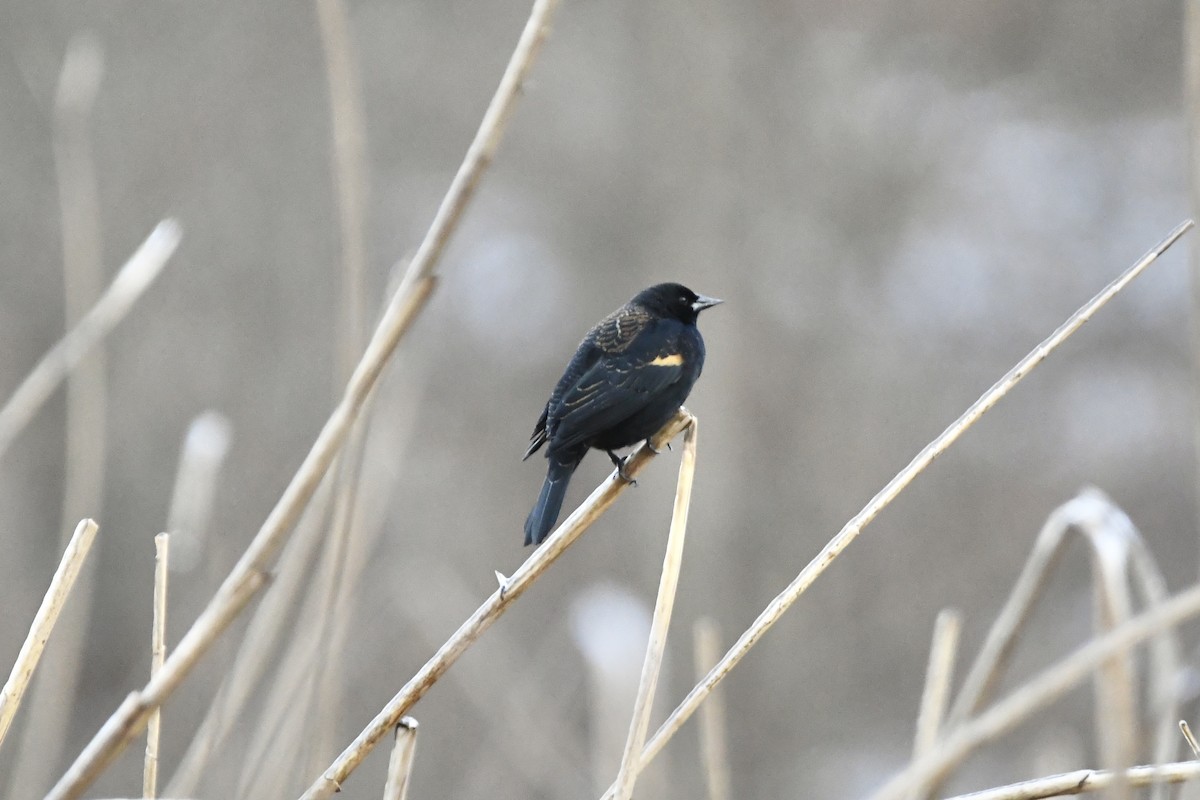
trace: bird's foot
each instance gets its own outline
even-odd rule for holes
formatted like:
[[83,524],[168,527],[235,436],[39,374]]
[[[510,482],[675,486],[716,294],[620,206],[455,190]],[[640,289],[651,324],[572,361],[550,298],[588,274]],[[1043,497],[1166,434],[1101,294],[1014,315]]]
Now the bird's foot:
[[637,486],[637,480],[627,473],[625,466],[629,456],[618,456],[611,450],[605,452],[607,452],[617,471],[618,477],[633,486]]
[[[647,448],[656,455],[661,455],[663,451],[655,447],[652,439],[647,439],[645,443]],[[672,449],[671,444],[669,441],[665,443],[666,450],[671,451]]]

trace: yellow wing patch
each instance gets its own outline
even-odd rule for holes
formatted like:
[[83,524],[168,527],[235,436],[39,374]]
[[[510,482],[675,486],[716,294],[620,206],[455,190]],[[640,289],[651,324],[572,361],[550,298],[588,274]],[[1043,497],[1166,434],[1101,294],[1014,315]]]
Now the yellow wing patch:
[[683,364],[683,356],[677,353],[664,356],[659,356],[650,362],[648,366],[667,367],[679,366]]

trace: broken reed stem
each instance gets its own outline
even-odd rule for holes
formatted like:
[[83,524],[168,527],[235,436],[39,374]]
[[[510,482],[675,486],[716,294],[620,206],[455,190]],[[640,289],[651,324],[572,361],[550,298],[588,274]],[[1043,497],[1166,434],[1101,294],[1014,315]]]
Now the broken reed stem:
[[1187,744],[1196,758],[1200,760],[1200,746],[1193,734],[1187,721],[1185,720],[1179,720],[1179,726],[1180,730]]
[[[700,712],[700,746],[709,800],[731,800],[731,780],[726,739],[724,703],[720,692],[714,692]],[[703,678],[711,666],[716,663],[720,655],[720,634],[716,622],[710,617],[702,617],[696,620],[693,630],[694,644],[694,662],[697,679]]]
[[0,693],[0,746],[4,740],[58,617],[93,543],[98,527],[93,520],[84,519],[77,526],[32,623],[29,633],[20,650],[9,677]]
[[406,800],[413,767],[418,728],[418,721],[412,717],[406,716],[399,720],[396,727],[396,742],[389,760],[389,768],[382,800]]
[[1030,780],[953,797],[946,800],[1047,800],[1051,798],[1097,792],[1113,786],[1118,777],[1134,788],[1180,783],[1200,778],[1200,762],[1191,761],[1150,766],[1138,766],[1116,773],[1105,770],[1081,770]]
[[[923,693],[921,698],[914,741],[913,758],[918,760],[936,747],[947,708],[961,628],[961,615],[957,610],[948,608],[940,611],[935,621],[927,668]],[[911,795],[916,800],[932,793],[927,787],[918,787]]]
[[937,781],[966,755],[981,745],[1002,735],[1092,675],[1098,666],[1166,629],[1200,613],[1200,585],[1196,585],[1149,611],[1139,615],[1103,636],[1092,640],[948,735],[935,751],[911,765],[871,796],[871,800],[900,800],[916,786]]
[[617,778],[617,797],[621,800],[630,800],[640,770],[640,756],[649,725],[649,720],[662,663],[681,568],[696,460],[698,422],[693,417],[685,432],[672,518],[654,613],[641,676],[635,700],[631,724]]
[[430,227],[348,383],[342,397],[325,424],[309,452],[257,534],[198,619],[177,644],[158,676],[116,710],[45,800],[72,800],[78,797],[145,726],[150,710],[165,702],[222,633],[233,623],[263,583],[268,569],[338,452],[398,343],[426,303],[435,285],[434,269],[493,158],[521,88],[548,29],[549,20],[558,0],[536,0],[529,21],[464,159]]
[[[400,719],[527,588],[542,575],[583,532],[611,506],[628,485],[614,471],[534,552],[511,577],[477,609],[388,703],[359,735],[303,794],[303,800],[327,800],[340,790],[341,785]],[[666,444],[688,426],[693,418],[683,407],[651,440],[652,448],[642,444],[627,459],[624,472],[635,478],[654,456],[653,450],[662,450]]]
[[[989,389],[952,424],[929,444],[877,494],[841,530],[780,594],[775,597],[705,678],[693,688],[652,737],[642,754],[643,765],[654,758],[730,671],[734,669],[744,656],[879,513],[891,503],[908,485],[1055,350],[1194,225],[1193,221],[1187,220],[1176,227],[1160,242],[1080,308]],[[603,796],[604,800],[614,797],[615,784]]]
[[[165,660],[166,646],[167,585],[169,561],[169,534],[164,532],[155,536],[155,564],[153,600],[151,679],[160,671]],[[161,712],[157,707],[151,715],[148,723],[146,748],[143,777],[143,798],[156,798]]]
[[4,453],[58,386],[87,353],[110,334],[156,277],[179,244],[182,232],[177,222],[168,219],[160,222],[121,269],[99,300],[67,334],[46,353],[0,410],[0,457]]

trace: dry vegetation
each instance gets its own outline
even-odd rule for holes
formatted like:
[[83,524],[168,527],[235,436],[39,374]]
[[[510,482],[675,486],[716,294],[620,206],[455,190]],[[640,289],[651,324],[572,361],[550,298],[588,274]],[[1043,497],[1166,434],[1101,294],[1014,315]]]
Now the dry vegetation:
[[[379,745],[390,745],[384,800],[404,800],[429,744],[418,750],[414,704],[443,687],[460,658],[628,489],[615,474],[608,477],[511,576],[496,573],[500,585],[405,682],[352,742],[334,741],[331,724],[347,703],[338,665],[357,647],[355,594],[383,526],[374,507],[388,483],[370,474],[372,431],[384,425],[376,385],[438,288],[439,262],[493,160],[549,31],[558,0],[537,0],[483,120],[420,245],[398,273],[372,333],[365,337],[366,119],[348,19],[341,0],[316,0],[331,101],[334,177],[342,256],[336,376],[346,387],[302,462],[263,522],[193,622],[167,613],[168,533],[156,537],[156,570],[145,576],[146,598],[153,597],[153,630],[144,647],[150,677],[117,707],[48,792],[52,800],[80,799],[128,747],[146,735],[143,797],[159,794],[159,771],[168,777],[164,797],[199,797],[211,769],[236,774],[236,797],[331,798]],[[1151,546],[1124,512],[1099,490],[1087,489],[1050,514],[1021,573],[960,682],[962,614],[946,608],[934,626],[923,695],[911,699],[918,712],[911,763],[870,795],[871,800],[946,797],[942,787],[967,759],[1089,680],[1094,686],[1096,762],[1078,770],[960,796],[955,800],[1018,800],[1105,791],[1112,798],[1168,798],[1170,785],[1200,778],[1200,761],[1180,760],[1187,660],[1176,627],[1200,614],[1200,584],[1172,594]],[[1191,221],[1179,225],[1055,329],[897,473],[760,612],[723,654],[714,622],[695,620],[696,684],[650,734],[680,576],[694,479],[717,465],[698,455],[698,419],[686,409],[626,462],[629,475],[642,473],[663,447],[683,434],[677,486],[656,601],[622,755],[602,800],[629,800],[645,771],[694,714],[700,712],[700,748],[688,757],[713,800],[744,797],[729,755],[728,712],[717,689],[767,633],[867,527],[968,430],[1191,229]],[[103,403],[104,379],[94,374],[106,340],[172,257],[190,221],[162,221],[103,292],[96,283],[70,302],[69,331],[10,394],[0,410],[0,458],[67,382],[67,434],[70,471],[63,513],[73,513],[103,464],[103,432],[78,421]],[[62,69],[55,120],[64,259],[68,272],[95,272],[98,214],[85,125],[102,67],[91,42],[75,43]],[[1013,654],[1022,644],[1030,621],[1074,538],[1083,539],[1091,568],[1094,636],[1032,676],[1011,675]],[[98,525],[86,518],[76,526],[0,697],[0,746],[17,747],[7,735],[60,613],[70,604],[87,607],[91,590],[75,590]],[[213,505],[213,484],[228,444],[223,422],[208,418],[184,451],[173,494],[170,533],[202,530]],[[159,714],[202,663],[215,663],[221,680],[181,757],[164,760],[159,739],[172,723]],[[37,784],[19,773],[45,740],[64,735],[52,704],[34,696],[12,786]],[[57,635],[75,642],[58,653],[44,692],[76,685],[85,666],[78,657],[86,615],[77,610]],[[551,723],[553,699],[513,687],[527,730]],[[226,739],[238,723],[252,730],[248,745],[231,751]],[[243,616],[250,617],[237,650],[222,646]],[[551,792],[555,778],[530,772],[529,781]],[[455,588],[444,584],[425,592],[434,604]],[[544,748],[570,747],[547,733]],[[378,794],[354,783],[360,797]]]

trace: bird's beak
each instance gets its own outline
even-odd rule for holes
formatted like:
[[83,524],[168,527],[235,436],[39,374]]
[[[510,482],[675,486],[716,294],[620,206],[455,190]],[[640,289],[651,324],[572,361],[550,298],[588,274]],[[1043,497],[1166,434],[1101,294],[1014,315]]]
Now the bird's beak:
[[696,300],[692,303],[692,309],[697,313],[703,310],[724,302],[723,300],[702,295],[699,295]]

